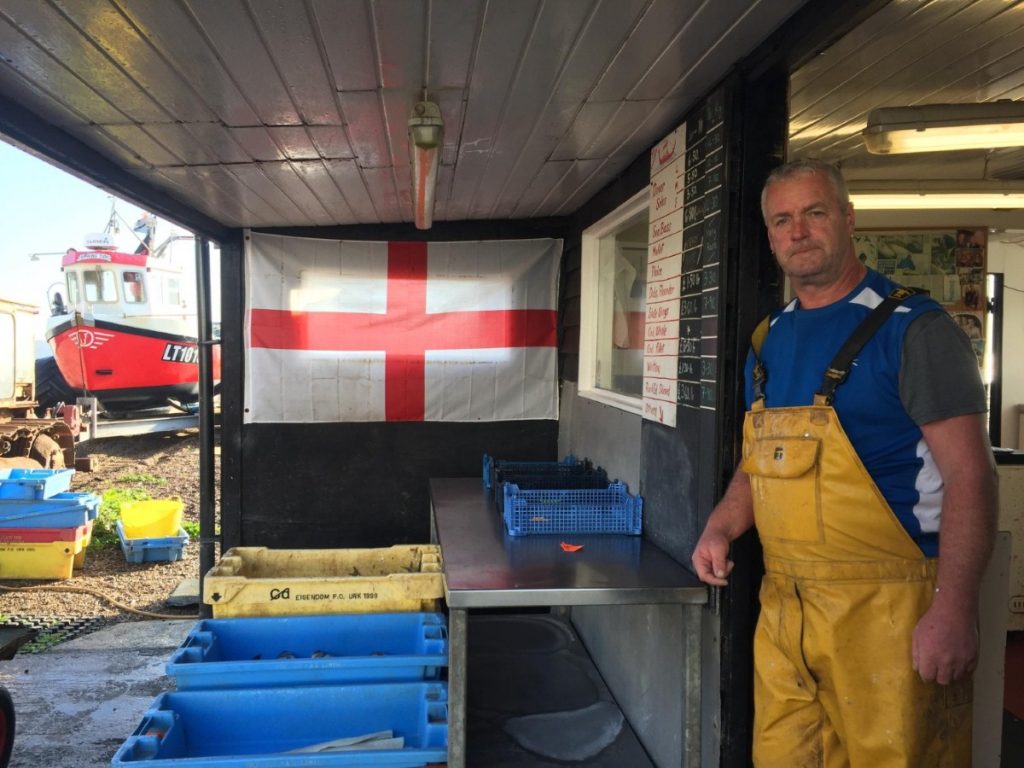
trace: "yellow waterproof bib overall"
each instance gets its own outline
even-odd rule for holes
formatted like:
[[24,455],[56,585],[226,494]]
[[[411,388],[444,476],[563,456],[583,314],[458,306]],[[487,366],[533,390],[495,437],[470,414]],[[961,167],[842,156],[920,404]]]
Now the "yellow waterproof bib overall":
[[857,456],[828,400],[817,394],[815,406],[765,409],[763,399],[757,399],[745,419],[742,469],[750,476],[756,526],[763,545],[766,572],[760,589],[761,612],[754,638],[755,670],[754,763],[759,768],[969,768],[971,760],[971,681],[942,685],[924,683],[912,667],[912,632],[934,595],[935,560],[926,559],[896,517]]

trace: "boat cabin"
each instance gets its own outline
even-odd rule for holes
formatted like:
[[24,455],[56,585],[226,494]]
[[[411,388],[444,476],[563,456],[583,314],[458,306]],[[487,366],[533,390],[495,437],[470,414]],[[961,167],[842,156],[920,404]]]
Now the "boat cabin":
[[181,265],[152,256],[148,251],[129,253],[118,251],[111,237],[105,235],[86,237],[86,246],[84,250],[69,249],[61,261],[66,293],[60,300],[67,312],[53,312],[62,315],[77,310],[83,314],[126,315],[155,315],[194,314],[194,305],[189,296],[190,285],[182,283],[186,278]]

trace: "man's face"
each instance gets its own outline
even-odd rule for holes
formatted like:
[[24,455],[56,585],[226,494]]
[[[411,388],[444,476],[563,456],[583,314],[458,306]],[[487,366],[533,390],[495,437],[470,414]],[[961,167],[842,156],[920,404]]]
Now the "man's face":
[[821,173],[804,173],[773,183],[766,191],[764,209],[767,232],[772,249],[781,268],[795,282],[808,285],[828,285],[840,276],[846,259],[856,259],[852,246],[854,219],[852,205],[842,209],[828,180]]

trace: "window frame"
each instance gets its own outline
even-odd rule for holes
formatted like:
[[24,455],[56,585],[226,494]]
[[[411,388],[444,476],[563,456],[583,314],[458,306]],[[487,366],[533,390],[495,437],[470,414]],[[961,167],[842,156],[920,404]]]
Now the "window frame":
[[[120,275],[114,269],[97,266],[80,271],[80,275],[82,279],[82,297],[85,304],[92,305],[109,305],[118,303],[121,295],[118,287]],[[88,295],[89,282],[86,278],[91,275],[96,275],[96,286],[98,290],[98,298],[90,299]],[[107,288],[111,288],[112,298],[106,298]]]
[[641,416],[643,412],[643,396],[627,395],[596,387],[597,346],[598,340],[598,301],[600,281],[600,239],[622,228],[632,218],[649,208],[649,189],[645,187],[635,195],[612,212],[583,231],[581,241],[580,331],[579,364],[577,388],[577,395]]
[[85,293],[80,291],[80,286],[77,271],[67,271],[65,277],[65,288],[67,292],[67,306],[72,310],[79,305],[81,298]]
[[[121,281],[120,288],[123,300],[126,305],[139,305],[148,303],[149,299],[148,292],[146,287],[145,274],[144,270],[135,268],[129,268],[120,270]],[[139,291],[138,298],[133,298],[128,288],[129,282],[139,286]],[[138,280],[128,280],[127,275],[133,275],[137,276]]]

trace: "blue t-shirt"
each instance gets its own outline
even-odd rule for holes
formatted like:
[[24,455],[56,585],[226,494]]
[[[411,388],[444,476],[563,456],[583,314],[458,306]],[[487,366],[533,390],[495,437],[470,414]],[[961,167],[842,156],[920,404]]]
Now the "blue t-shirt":
[[[941,306],[927,295],[919,294],[906,299],[860,351],[852,363],[848,377],[836,390],[833,405],[846,434],[871,477],[908,533],[929,557],[937,556],[943,482],[920,430],[908,414],[901,400],[899,382],[904,336],[910,324],[925,313],[942,311]],[[898,285],[875,271],[869,270],[862,282],[842,300],[818,309],[802,309],[795,300],[772,315],[771,327],[760,353],[767,375],[764,386],[766,408],[812,405],[814,393],[820,389],[825,369],[855,329]],[[746,367],[746,396],[748,409],[753,399],[751,380],[753,354],[749,355]]]

